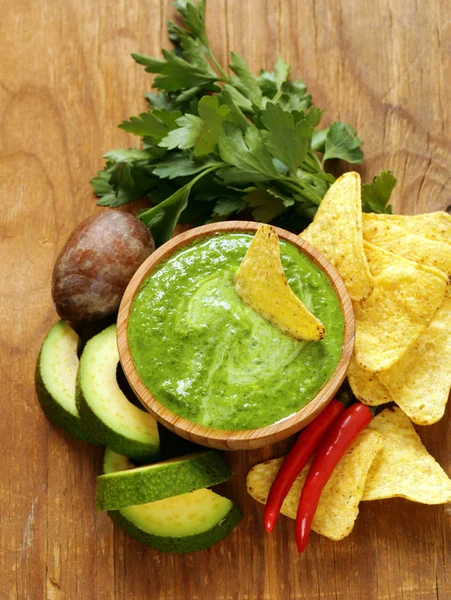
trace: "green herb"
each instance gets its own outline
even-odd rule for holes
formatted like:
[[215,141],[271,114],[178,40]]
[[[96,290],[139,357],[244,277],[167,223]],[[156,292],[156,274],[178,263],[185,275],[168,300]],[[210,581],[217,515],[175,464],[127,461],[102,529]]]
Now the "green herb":
[[396,185],[397,180],[391,172],[392,171],[382,171],[381,174],[374,177],[372,183],[362,185],[362,207],[364,212],[385,213],[392,213],[392,207],[388,204],[393,190]]
[[154,110],[151,112],[143,113],[138,117],[131,117],[129,121],[124,121],[119,127],[128,132],[141,136],[150,138],[155,143],[159,142],[168,135],[168,133],[177,127],[177,121],[183,114],[178,111],[170,111],[163,109],[161,110]]
[[[351,124],[336,122],[324,129],[319,128],[323,112],[315,106],[304,82],[290,80],[290,66],[280,57],[272,71],[262,71],[256,77],[240,55],[232,53],[229,74],[219,63],[212,52],[205,27],[205,1],[176,0],[175,6],[181,17],[183,25],[168,21],[168,35],[174,46],[172,51],[163,50],[161,59],[133,53],[135,61],[156,76],[152,86],[158,90],[147,95],[150,110],[121,123],[121,129],[141,137],[142,149],[116,149],[105,154],[106,166],[91,182],[99,204],[113,207],[147,196],[153,207],[140,212],[139,217],[152,231],[157,244],[162,244],[171,237],[177,222],[204,223],[242,215],[246,219],[251,215],[258,221],[271,222],[297,232],[312,219],[324,195],[336,178],[324,169],[328,159],[340,159],[353,165],[363,162],[362,143]],[[396,180],[389,172],[384,172],[362,188],[364,211],[389,212],[388,201]]]
[[187,114],[178,118],[176,121],[178,128],[172,129],[164,139],[162,139],[159,145],[170,150],[177,148],[186,150],[193,148],[195,157],[207,155],[216,151],[219,138],[222,129],[222,125],[230,110],[227,106],[220,106],[217,96],[204,96],[199,101],[197,107],[198,116],[191,114]]
[[363,162],[363,153],[361,150],[362,141],[357,137],[354,128],[350,125],[346,125],[340,122],[335,122],[330,127],[325,140],[325,151],[323,157],[323,162],[328,159],[335,158],[341,159],[351,163],[355,163],[359,164]]
[[186,208],[190,192],[194,184],[201,178],[218,167],[213,166],[205,170],[199,174],[192,180],[179,189],[164,201],[152,208],[140,212],[139,217],[152,232],[156,244],[161,245],[170,238],[183,210]]

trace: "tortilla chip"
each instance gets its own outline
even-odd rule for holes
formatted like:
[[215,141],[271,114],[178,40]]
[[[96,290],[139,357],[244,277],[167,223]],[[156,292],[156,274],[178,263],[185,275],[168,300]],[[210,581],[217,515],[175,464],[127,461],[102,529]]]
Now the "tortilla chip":
[[358,301],[369,296],[372,290],[372,280],[363,246],[361,196],[361,187],[359,173],[351,172],[343,175],[331,186],[321,203],[312,223],[301,233],[300,237],[322,252],[336,268],[344,282],[352,300]]
[[430,239],[422,235],[414,233],[399,225],[395,221],[388,219],[374,219],[373,217],[378,215],[363,214],[363,231],[364,239],[372,244],[383,248],[413,261],[440,269],[448,275],[451,275],[451,244],[440,241]]
[[356,325],[355,348],[355,357],[360,366],[369,371],[376,372],[386,370],[399,360],[418,339],[429,325],[443,301],[448,285],[448,277],[440,270],[413,262],[364,241],[365,251],[374,281],[374,289],[370,297],[360,303],[354,303]]
[[353,355],[349,366],[347,375],[348,381],[353,393],[359,401],[367,405],[376,406],[393,401],[388,389],[381,380],[380,374],[367,371],[360,366]]
[[446,243],[451,243],[451,215],[443,211],[434,212],[410,216],[408,215],[372,214],[365,215],[366,222],[375,223],[393,223],[415,234],[421,235],[429,239],[439,241]]
[[[320,534],[333,540],[338,540],[342,539],[351,533],[358,514],[358,506],[362,496],[366,477],[371,465],[382,446],[383,438],[375,432],[366,430],[359,437],[349,449],[334,471],[322,493],[312,526],[313,530]],[[285,457],[281,457],[255,465],[249,472],[247,478],[247,490],[250,495],[259,502],[265,504],[272,483]],[[281,510],[283,514],[295,520],[301,492],[310,464],[310,462],[298,476],[286,498]]]
[[429,425],[435,423],[443,417],[451,388],[451,298],[448,294],[432,322],[413,347],[396,363],[389,370],[379,374],[381,384],[386,386],[392,398],[414,423],[421,425]]
[[381,433],[384,437],[383,447],[372,464],[367,477],[362,500],[374,500],[395,497],[400,497],[425,504],[439,504],[451,501],[451,480],[431,455],[427,452],[408,417],[398,408],[383,410],[369,425],[369,429]]
[[322,339],[325,335],[325,328],[320,322],[304,305],[291,289],[286,279],[280,256],[279,238],[273,228],[268,225],[262,225],[257,231],[247,252],[241,264],[235,279],[235,288],[241,299],[264,318],[286,333],[300,340],[308,340],[313,341]]

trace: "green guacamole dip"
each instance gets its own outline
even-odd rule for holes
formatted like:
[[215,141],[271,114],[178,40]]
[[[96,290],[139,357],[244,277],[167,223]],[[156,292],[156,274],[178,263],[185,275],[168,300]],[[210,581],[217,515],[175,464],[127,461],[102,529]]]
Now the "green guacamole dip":
[[325,325],[326,335],[323,340],[313,342],[299,341],[282,332],[241,301],[234,288],[233,279],[252,239],[252,234],[228,233],[200,240],[174,254],[154,271],[144,283],[133,301],[128,328],[129,347],[136,369],[146,386],[159,402],[178,415],[198,424],[219,429],[241,430],[263,427],[288,417],[309,402],[332,375],[340,358],[344,334],[344,323],[339,301],[326,275],[292,245],[281,240],[280,246],[283,265],[290,286],[311,312]]

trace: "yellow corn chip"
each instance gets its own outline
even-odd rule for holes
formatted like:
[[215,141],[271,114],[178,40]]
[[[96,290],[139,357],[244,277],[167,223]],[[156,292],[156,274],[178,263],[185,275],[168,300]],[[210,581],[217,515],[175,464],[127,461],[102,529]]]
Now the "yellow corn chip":
[[362,368],[357,362],[354,355],[349,366],[347,375],[349,384],[354,394],[360,402],[372,406],[376,406],[387,403],[392,401],[390,393],[388,389],[381,380],[380,374],[370,372]]
[[290,288],[286,279],[280,256],[279,238],[273,228],[268,225],[262,225],[258,230],[241,264],[235,279],[235,288],[242,300],[267,320],[289,335],[301,340],[321,340],[325,335],[325,328],[315,316],[309,312],[301,301]]
[[402,357],[407,350],[415,343],[429,325],[443,301],[448,285],[448,277],[440,270],[413,262],[364,241],[365,251],[374,281],[374,289],[369,298],[362,302],[354,304],[356,324],[355,349],[355,357],[360,366],[371,372],[379,372],[389,368]]
[[438,504],[451,502],[451,480],[431,455],[427,452],[409,419],[399,408],[383,410],[369,425],[369,429],[381,433],[384,437],[382,449],[372,464],[367,477],[362,500],[374,500],[395,497],[400,497],[425,504]]
[[376,223],[380,222],[387,223],[387,222],[395,224],[415,234],[421,235],[432,240],[440,241],[446,243],[451,243],[451,215],[443,211],[414,215],[399,215],[377,214],[369,214],[365,215],[365,219],[369,222]]
[[444,414],[451,386],[451,299],[448,294],[432,322],[413,347],[396,363],[387,371],[381,372],[379,376],[382,384],[389,390],[389,394],[398,405],[414,423],[421,425],[430,425],[441,419]]
[[363,234],[366,241],[419,263],[438,268],[445,272],[447,275],[451,275],[451,244],[440,241],[430,239],[424,236],[412,232],[398,224],[394,220],[387,219],[373,218],[381,215],[363,214]]
[[360,300],[369,296],[372,290],[372,280],[365,255],[363,245],[360,177],[358,173],[350,172],[341,176],[329,189],[320,205],[312,223],[301,233],[300,237],[322,252],[336,268],[344,282],[352,300]]
[[[358,506],[362,496],[366,477],[371,465],[382,446],[383,438],[373,431],[365,430],[349,449],[334,471],[329,481],[323,490],[313,522],[312,527],[314,531],[333,540],[341,540],[351,532],[358,514]],[[265,504],[272,483],[283,461],[284,456],[255,465],[249,472],[247,478],[247,491],[258,502]],[[301,491],[310,465],[310,462],[300,474],[294,483],[283,504],[281,513],[295,520]]]

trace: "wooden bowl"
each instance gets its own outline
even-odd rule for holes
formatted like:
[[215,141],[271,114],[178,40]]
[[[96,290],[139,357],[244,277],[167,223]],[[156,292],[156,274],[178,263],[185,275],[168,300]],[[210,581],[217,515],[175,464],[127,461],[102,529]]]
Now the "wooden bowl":
[[342,353],[338,364],[332,376],[309,403],[293,415],[275,424],[256,429],[238,431],[213,429],[196,424],[170,411],[155,398],[140,379],[133,362],[128,343],[128,322],[131,306],[135,295],[146,278],[152,273],[156,266],[182,247],[191,244],[195,239],[211,236],[219,232],[255,232],[261,224],[247,221],[230,221],[211,224],[189,230],[175,237],[156,250],[140,267],[130,282],[124,294],[119,310],[117,326],[117,337],[120,360],[125,374],[132,388],[146,409],[163,425],[182,437],[199,444],[223,450],[236,450],[253,449],[277,442],[295,433],[304,427],[322,411],[332,398],[344,380],[351,357],[353,348],[355,328],[353,311],[350,297],[340,276],[328,260],[317,250],[297,236],[279,228],[274,228],[281,239],[288,241],[309,257],[328,277],[339,298],[344,319],[344,341]]

